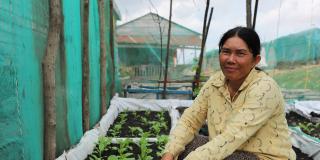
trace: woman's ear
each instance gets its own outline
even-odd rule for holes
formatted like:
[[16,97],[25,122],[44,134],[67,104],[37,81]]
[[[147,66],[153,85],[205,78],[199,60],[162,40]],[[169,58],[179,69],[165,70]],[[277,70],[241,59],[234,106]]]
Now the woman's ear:
[[260,62],[261,58],[260,54],[256,56],[255,59],[255,65],[256,65]]

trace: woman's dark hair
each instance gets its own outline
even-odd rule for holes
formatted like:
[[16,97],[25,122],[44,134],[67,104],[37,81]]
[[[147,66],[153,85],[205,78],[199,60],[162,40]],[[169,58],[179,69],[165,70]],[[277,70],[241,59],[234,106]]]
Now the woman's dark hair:
[[225,33],[223,35],[219,43],[219,54],[220,52],[222,47],[227,40],[228,39],[232,37],[236,36],[240,38],[245,42],[252,53],[254,57],[255,57],[260,54],[261,47],[260,40],[259,36],[258,35],[254,30],[250,28],[244,27],[239,26],[229,30]]

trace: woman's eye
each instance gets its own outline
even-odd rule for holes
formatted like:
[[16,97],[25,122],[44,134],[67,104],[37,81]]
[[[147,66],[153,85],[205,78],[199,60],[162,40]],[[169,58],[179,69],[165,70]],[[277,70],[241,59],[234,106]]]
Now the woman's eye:
[[232,52],[228,50],[222,50],[222,52],[221,50],[222,54],[230,54]]
[[238,54],[237,52],[237,56],[241,57],[245,56],[245,53],[241,52],[239,52]]

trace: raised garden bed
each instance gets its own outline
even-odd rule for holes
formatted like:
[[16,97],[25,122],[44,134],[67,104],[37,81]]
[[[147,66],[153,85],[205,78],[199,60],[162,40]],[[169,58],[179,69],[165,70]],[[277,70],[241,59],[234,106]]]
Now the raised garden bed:
[[149,132],[149,137],[156,137],[160,135],[168,135],[170,131],[171,127],[171,119],[168,111],[152,111],[148,110],[150,111],[135,111],[121,112],[117,118],[111,126],[107,133],[107,137],[141,137],[142,133],[147,132]]

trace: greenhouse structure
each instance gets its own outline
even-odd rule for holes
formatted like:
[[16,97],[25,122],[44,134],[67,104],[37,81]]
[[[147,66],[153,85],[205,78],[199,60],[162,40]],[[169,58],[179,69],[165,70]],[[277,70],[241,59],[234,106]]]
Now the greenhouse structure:
[[[233,3],[218,1],[210,5],[210,0],[200,1],[188,0],[182,1],[140,0],[0,0],[0,160],[124,160],[128,159],[151,160],[158,160],[165,154],[179,159],[197,152],[217,151],[217,154],[200,155],[217,159],[240,158],[242,153],[256,157],[265,156],[294,157],[294,151],[298,160],[303,159],[320,160],[320,24],[316,19],[320,17],[314,13],[320,5],[317,1],[304,1],[308,6],[300,6],[299,0],[280,1],[279,8],[269,1],[261,1],[258,10],[257,1],[252,15],[251,0],[246,0],[246,5],[236,6],[240,1]],[[238,35],[240,31],[223,42],[224,51],[220,51],[215,44],[229,28],[237,27],[253,33],[257,32],[261,41],[261,49],[258,55],[251,54],[254,47]],[[293,22],[285,18],[293,15],[297,16],[306,12],[310,13],[307,25],[298,19]],[[289,154],[284,156],[278,150],[274,151],[274,145],[284,147]],[[228,42],[231,48],[224,44],[233,37],[237,42]],[[287,24],[281,23],[287,21],[295,25],[288,29]],[[295,14],[288,10],[291,6],[298,10]],[[172,147],[172,140],[177,140],[178,147]],[[200,144],[194,143],[199,137],[203,138]],[[273,15],[278,11],[278,19]],[[268,32],[264,26],[268,22]],[[266,125],[270,128],[262,130]],[[262,135],[268,138],[258,138]],[[275,117],[276,121],[269,121]],[[219,154],[220,158],[214,157]]]

